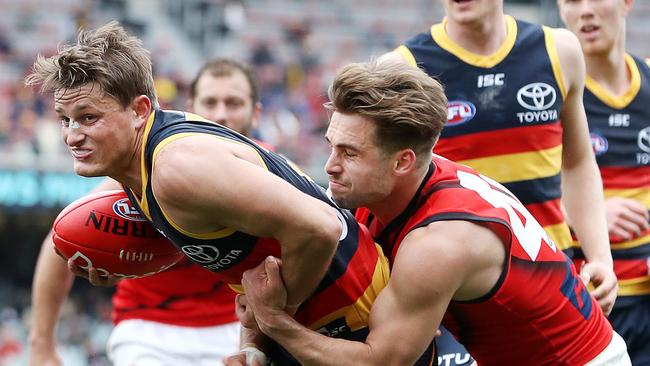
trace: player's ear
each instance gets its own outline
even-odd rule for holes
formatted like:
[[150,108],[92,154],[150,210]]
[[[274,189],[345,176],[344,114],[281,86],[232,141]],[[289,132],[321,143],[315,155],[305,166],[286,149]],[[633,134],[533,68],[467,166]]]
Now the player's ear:
[[145,123],[148,118],[152,108],[152,104],[150,99],[145,95],[139,95],[133,99],[131,106],[136,119],[138,123],[138,126]]
[[262,113],[262,103],[258,101],[254,104],[253,108],[252,121],[252,128],[255,129],[257,128],[259,124],[259,120],[261,119]]
[[412,149],[404,149],[399,151],[395,154],[393,170],[396,175],[404,175],[416,168],[417,157],[415,153]]

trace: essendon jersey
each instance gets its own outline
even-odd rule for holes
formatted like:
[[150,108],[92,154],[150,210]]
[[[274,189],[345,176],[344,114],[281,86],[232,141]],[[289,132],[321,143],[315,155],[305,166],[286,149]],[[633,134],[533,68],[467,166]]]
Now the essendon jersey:
[[[627,69],[632,77],[629,89],[620,96],[615,96],[587,75],[586,88],[584,94],[584,104],[587,116],[592,144],[603,182],[605,198],[622,197],[636,200],[650,210],[650,110],[647,105],[650,101],[650,68],[646,62],[626,54],[625,58]],[[633,301],[640,296],[650,296],[650,272],[648,268],[648,257],[650,257],[650,231],[646,231],[631,240],[627,240],[611,235],[610,240],[615,271],[619,280],[619,295],[616,306],[620,306]]]
[[560,206],[561,193],[562,129],[560,114],[566,93],[553,36],[552,29],[516,20],[506,15],[507,35],[502,46],[493,55],[482,56],[467,51],[450,39],[445,30],[446,20],[432,26],[430,31],[415,36],[395,50],[413,65],[416,65],[441,82],[448,98],[448,120],[434,149],[435,153],[473,168],[480,173],[500,182],[519,198],[561,249],[569,249],[573,243]]
[[436,221],[461,220],[477,222],[491,229],[502,239],[506,252],[505,264],[500,278],[489,293],[472,301],[452,301],[441,323],[450,330],[481,365],[583,365],[602,352],[612,338],[612,329],[598,306],[578,277],[575,268],[565,254],[559,250],[540,225],[517,199],[499,183],[480,175],[468,167],[454,163],[436,155],[426,178],[406,210],[384,228],[378,227],[379,223],[366,208],[357,211],[359,222],[367,224],[392,261],[399,250],[401,242],[411,231]]
[[112,319],[115,324],[128,319],[139,319],[174,325],[193,327],[213,326],[237,321],[234,304],[235,292],[222,280],[218,276],[187,260],[184,260],[167,270],[153,276],[134,279],[126,279],[118,282],[113,299]]
[[[240,134],[193,114],[184,112],[156,110],[149,119],[145,129],[142,152],[145,169],[142,173],[144,192],[142,199],[137,199],[130,190],[126,190],[129,197],[141,213],[151,221],[155,227],[183,251],[189,259],[211,271],[235,287],[240,284],[242,273],[258,265],[269,255],[280,257],[280,245],[275,239],[256,237],[228,228],[213,233],[195,234],[182,229],[169,221],[158,204],[152,190],[150,178],[156,149],[174,140],[198,134],[209,134],[218,138],[247,146],[257,153],[264,168],[306,194],[330,204],[336,211],[344,226],[342,236],[332,261],[325,276],[312,296],[303,303],[296,315],[296,319],[306,326],[333,336],[346,337],[352,332],[366,328],[370,307],[379,292],[388,280],[388,265],[386,259],[365,228],[359,225],[349,211],[337,208],[323,189],[302,173],[283,157],[262,147]],[[213,174],[219,174],[218,168]]]

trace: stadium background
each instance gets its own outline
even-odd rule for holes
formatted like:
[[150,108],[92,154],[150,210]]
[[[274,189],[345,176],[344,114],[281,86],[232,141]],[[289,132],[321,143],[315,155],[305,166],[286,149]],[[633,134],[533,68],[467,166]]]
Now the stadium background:
[[[232,57],[250,63],[257,73],[264,112],[258,135],[292,158],[320,183],[327,180],[322,171],[327,149],[321,136],[328,119],[321,104],[326,101],[326,89],[336,68],[348,62],[362,61],[390,50],[411,35],[424,30],[442,17],[443,10],[438,0],[208,0],[0,0],[0,366],[27,364],[31,279],[40,244],[58,211],[68,203],[90,189],[98,180],[77,177],[71,171],[71,161],[61,141],[58,124],[52,112],[52,95],[41,96],[21,84],[37,53],[49,55],[64,41],[72,40],[78,27],[91,28],[115,18],[141,38],[152,53],[157,89],[163,108],[184,109],[190,80],[204,61],[217,56]],[[110,328],[110,289],[96,289],[82,281],[76,281],[71,298],[64,306],[63,318],[57,331],[61,353],[67,366],[108,365],[103,350]],[[628,21],[628,50],[640,56],[650,56],[650,45],[646,38],[650,32],[650,0],[637,0]],[[555,0],[505,0],[507,12],[520,18],[559,27]]]

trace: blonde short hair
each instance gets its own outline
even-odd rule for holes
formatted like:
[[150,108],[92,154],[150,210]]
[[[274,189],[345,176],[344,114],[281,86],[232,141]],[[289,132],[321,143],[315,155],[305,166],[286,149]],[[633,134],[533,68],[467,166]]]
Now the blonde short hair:
[[147,95],[155,107],[157,102],[152,73],[152,65],[149,53],[143,46],[141,40],[128,34],[115,20],[93,31],[80,30],[76,44],[63,45],[57,54],[48,58],[39,55],[33,66],[32,73],[26,77],[26,85],[32,85],[41,84],[43,93],[78,87],[91,83],[96,83],[102,91],[116,99],[122,107],[126,108],[134,98],[140,95]]

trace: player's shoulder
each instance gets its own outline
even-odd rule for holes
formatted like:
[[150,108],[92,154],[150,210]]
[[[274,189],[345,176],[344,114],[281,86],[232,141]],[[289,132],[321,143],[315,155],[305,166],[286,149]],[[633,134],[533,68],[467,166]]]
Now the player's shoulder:
[[563,28],[551,28],[545,27],[557,48],[557,52],[561,55],[564,53],[581,55],[582,53],[580,44],[578,38],[572,32],[567,29]]

